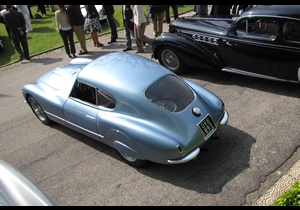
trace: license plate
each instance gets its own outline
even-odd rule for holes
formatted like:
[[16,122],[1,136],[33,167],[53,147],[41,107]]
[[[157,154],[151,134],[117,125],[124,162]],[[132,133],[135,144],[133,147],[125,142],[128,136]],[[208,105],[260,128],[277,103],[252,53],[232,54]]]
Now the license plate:
[[213,121],[209,115],[207,115],[198,125],[198,127],[202,133],[205,138],[205,140],[206,140],[213,134],[216,129],[215,123]]

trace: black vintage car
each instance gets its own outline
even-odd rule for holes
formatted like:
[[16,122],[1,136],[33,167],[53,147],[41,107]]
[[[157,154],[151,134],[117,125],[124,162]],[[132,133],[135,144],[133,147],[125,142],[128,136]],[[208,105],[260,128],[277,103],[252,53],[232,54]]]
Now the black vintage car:
[[164,33],[156,38],[153,43],[153,57],[159,60],[160,63],[175,73],[180,74],[189,66],[206,69],[221,70],[236,73],[272,79],[300,82],[300,5],[259,5],[248,10],[238,17],[201,17],[197,16],[180,18],[173,21],[170,27],[169,33]]

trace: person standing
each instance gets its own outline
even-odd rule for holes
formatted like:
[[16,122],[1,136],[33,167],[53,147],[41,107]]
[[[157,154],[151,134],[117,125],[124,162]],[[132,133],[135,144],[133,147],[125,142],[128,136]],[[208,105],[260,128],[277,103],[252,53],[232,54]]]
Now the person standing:
[[148,43],[151,47],[152,45],[153,39],[148,38],[144,33],[145,33],[145,29],[147,25],[147,23],[142,5],[132,5],[133,14],[134,24],[134,35],[137,47],[137,52],[135,53],[140,53],[144,52],[142,42]]
[[42,16],[46,16],[46,12],[45,5],[37,5],[42,14]]
[[133,19],[133,12],[129,5],[122,5],[122,12],[124,28],[125,32],[126,40],[126,48],[122,50],[125,51],[127,51],[132,49],[131,34],[134,34],[134,24],[131,20]]
[[104,9],[104,15],[108,16],[107,17],[107,22],[111,30],[111,41],[107,43],[110,44],[114,42],[116,42],[117,37],[118,38],[116,25],[114,19],[113,15],[114,13],[114,9],[113,5],[103,5]]
[[85,10],[86,8],[87,15],[85,19],[84,27],[84,31],[89,32],[90,32],[91,37],[94,42],[94,46],[97,47],[101,47],[105,46],[103,44],[99,42],[97,32],[102,32],[102,27],[99,21],[99,18],[100,16],[96,9],[94,5],[85,5]]
[[83,16],[81,12],[80,5],[68,5],[67,8],[68,14],[72,28],[76,35],[80,43],[81,49],[79,53],[79,55],[88,53],[86,46],[85,34],[84,29],[84,20]]
[[31,24],[29,12],[27,5],[15,5],[15,6],[18,10],[20,12],[23,14],[26,24],[26,29],[27,29],[26,31],[27,33],[32,31],[33,30]]
[[207,16],[208,14],[208,5],[194,5],[194,12],[196,12],[196,15]]
[[[10,30],[10,35],[14,46],[20,58],[20,61],[24,59],[28,60],[30,59],[29,55],[29,51],[26,34],[25,27],[26,23],[22,13],[18,12],[13,9],[13,5],[5,5],[7,12],[4,13],[3,16],[5,24]],[[23,50],[23,52],[20,46],[20,42],[21,43]]]
[[69,46],[68,41],[69,39],[70,44],[71,52],[73,55],[73,57],[76,57],[75,52],[76,54],[76,51],[73,38],[73,29],[72,29],[68,15],[64,5],[56,5],[58,9],[55,13],[56,26],[63,40],[64,45],[67,55],[71,58]]
[[165,7],[165,5],[152,5],[153,17],[152,16],[153,26],[153,33],[155,37],[159,36],[162,33],[163,29],[163,22]]
[[174,20],[176,20],[178,17],[178,10],[177,5],[166,5],[166,21],[168,26],[170,26],[170,15],[169,8],[172,7],[173,12],[174,16]]

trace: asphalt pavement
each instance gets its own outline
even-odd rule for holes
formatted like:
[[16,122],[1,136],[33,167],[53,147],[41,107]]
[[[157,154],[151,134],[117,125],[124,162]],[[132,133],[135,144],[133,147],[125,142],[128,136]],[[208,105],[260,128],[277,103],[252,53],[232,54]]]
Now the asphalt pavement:
[[[24,84],[36,81],[44,72],[56,67],[68,64],[71,59],[65,54],[64,47],[53,51],[32,57],[31,62],[16,63],[13,68],[0,71],[0,158],[15,166],[31,180],[35,183],[58,205],[238,205],[268,205],[295,181],[300,178],[299,161],[300,130],[298,122],[300,118],[300,86],[296,84],[265,80],[223,72],[201,71],[197,69],[190,69],[182,77],[203,86],[216,94],[223,100],[230,115],[229,124],[220,128],[215,135],[219,136],[220,140],[210,141],[205,145],[207,152],[201,152],[197,159],[188,163],[174,166],[166,166],[153,163],[148,163],[144,168],[136,169],[124,164],[114,150],[85,136],[59,125],[45,126],[37,120],[27,105],[23,103],[23,99],[20,91]],[[110,35],[100,36],[100,42],[105,45],[101,48],[94,47],[91,39],[87,41],[88,54],[80,56],[94,59],[109,52],[122,51],[125,47],[125,37],[123,31],[118,31],[119,37],[116,43],[108,44]],[[138,54],[151,59],[151,46],[146,45],[144,53]],[[146,29],[146,35],[154,39],[151,23]],[[131,53],[136,53],[136,46],[133,38],[133,43]],[[77,53],[81,50],[78,42],[76,46]],[[164,31],[168,31],[168,26],[164,24]]]

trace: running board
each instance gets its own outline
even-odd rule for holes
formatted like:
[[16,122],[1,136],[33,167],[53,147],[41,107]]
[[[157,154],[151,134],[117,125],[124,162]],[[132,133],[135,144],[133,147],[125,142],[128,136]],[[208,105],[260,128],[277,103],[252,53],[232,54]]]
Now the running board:
[[299,85],[299,82],[290,80],[281,79],[271,76],[263,75],[255,73],[249,72],[244,71],[242,70],[231,68],[225,67],[227,68],[223,68],[222,71],[233,73],[249,76],[253,77],[266,79],[271,80],[279,81],[288,82],[298,83]]

